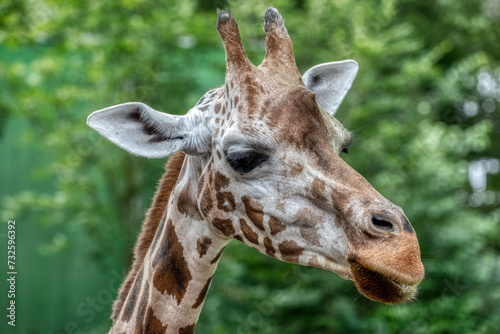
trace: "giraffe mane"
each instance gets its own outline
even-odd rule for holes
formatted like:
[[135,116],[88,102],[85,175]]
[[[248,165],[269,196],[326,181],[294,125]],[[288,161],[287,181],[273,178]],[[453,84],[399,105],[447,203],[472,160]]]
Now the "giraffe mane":
[[121,287],[117,298],[113,306],[113,312],[111,318],[116,321],[138,272],[142,265],[146,254],[153,240],[162,218],[167,208],[169,199],[172,191],[178,179],[186,154],[182,152],[178,152],[170,157],[165,167],[165,172],[159,182],[156,192],[154,196],[153,203],[149,210],[143,223],[141,233],[136,243],[134,251],[134,260],[130,271]]

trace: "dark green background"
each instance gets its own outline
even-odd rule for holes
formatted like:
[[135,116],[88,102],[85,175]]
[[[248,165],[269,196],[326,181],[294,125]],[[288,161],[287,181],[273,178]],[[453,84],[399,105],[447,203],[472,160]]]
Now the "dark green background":
[[[278,262],[236,242],[231,242],[222,257],[196,331],[200,333],[497,333],[500,322],[500,179],[497,172],[500,153],[500,2],[493,0],[376,1],[342,0],[276,0],[271,3],[281,11],[294,44],[297,63],[302,72],[317,63],[354,58],[360,65],[359,75],[336,117],[356,133],[356,142],[345,159],[385,196],[404,208],[419,236],[426,273],[417,300],[402,306],[387,306],[371,302],[359,294],[352,283],[326,271]],[[135,158],[108,142],[85,125],[86,117],[95,110],[126,101],[141,101],[169,113],[184,114],[207,90],[223,84],[225,67],[223,46],[215,29],[216,7],[229,7],[237,18],[247,54],[258,65],[265,54],[261,18],[270,1],[138,1],[17,0],[0,3],[0,211],[0,267],[6,274],[6,242],[7,220],[17,219],[17,327],[7,327],[6,311],[0,312],[0,333],[106,333],[112,301],[129,265],[135,238],[166,161]],[[486,188],[470,184],[468,173],[472,162],[488,172]],[[5,280],[0,289],[1,310],[7,307]]]

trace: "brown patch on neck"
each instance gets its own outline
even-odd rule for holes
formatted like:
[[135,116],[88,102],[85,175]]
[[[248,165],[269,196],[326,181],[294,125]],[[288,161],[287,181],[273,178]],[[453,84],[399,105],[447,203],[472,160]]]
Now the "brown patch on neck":
[[171,218],[167,222],[164,236],[159,249],[154,259],[152,264],[154,268],[153,283],[156,289],[161,293],[166,293],[176,298],[178,306],[185,295],[189,282],[193,279],[187,263],[184,257],[184,249],[177,236]]
[[194,309],[198,308],[204,301],[207,293],[210,286],[213,275],[207,281],[206,283],[200,292],[200,293],[192,307]]
[[197,250],[200,256],[200,258],[204,256],[207,252],[209,248],[212,243],[212,239],[206,236],[202,236],[204,237],[200,237],[197,241]]
[[192,324],[179,329],[179,334],[193,334],[195,329],[196,324]]
[[169,159],[166,165],[166,171],[160,181],[154,197],[153,203],[147,214],[146,218],[143,224],[141,233],[136,244],[134,252],[134,261],[131,269],[127,277],[122,285],[117,299],[114,304],[111,319],[116,320],[131,289],[132,285],[143,262],[145,256],[154,238],[163,215],[166,210],[171,193],[175,185],[185,158],[184,152],[177,152]]
[[167,329],[168,325],[163,326],[162,322],[156,317],[153,310],[151,306],[149,306],[149,307],[144,318],[145,329],[145,333],[164,333]]
[[131,286],[130,293],[128,294],[128,298],[126,299],[126,303],[123,310],[122,316],[122,320],[126,322],[130,321],[137,301],[138,300],[138,296],[142,282],[143,275],[143,271],[142,270],[136,275],[133,286]]
[[212,259],[210,263],[213,264],[218,263],[216,262],[220,259],[220,255],[221,256],[223,251],[225,248],[226,247],[222,248],[216,256]]
[[192,195],[191,186],[191,182],[189,179],[185,186],[182,190],[179,195],[177,206],[178,211],[182,214],[187,216],[195,220],[199,221],[203,220],[203,218],[198,207],[196,200]]
[[146,280],[145,284],[139,304],[139,305],[136,317],[137,319],[135,333],[145,333],[144,328],[144,317],[146,312],[146,308],[148,303],[149,295],[149,284]]

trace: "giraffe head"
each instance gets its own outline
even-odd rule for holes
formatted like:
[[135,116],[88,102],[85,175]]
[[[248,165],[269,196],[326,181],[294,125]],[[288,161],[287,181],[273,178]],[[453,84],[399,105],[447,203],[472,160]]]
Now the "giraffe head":
[[186,214],[209,225],[215,234],[227,240],[236,239],[263,253],[284,261],[322,268],[335,272],[344,278],[353,280],[360,292],[371,299],[390,304],[405,302],[413,297],[424,273],[416,234],[402,210],[381,195],[359,174],[342,160],[339,154],[349,146],[352,136],[333,116],[353,82],[358,67],[355,61],[343,61],[315,66],[301,76],[295,63],[291,41],[280,15],[276,9],[269,7],[264,16],[264,29],[266,33],[266,56],[257,68],[249,60],[244,52],[235,18],[228,12],[218,11],[217,27],[225,48],[227,67],[225,85],[209,92],[184,116],[173,116],[155,110],[141,103],[127,103],[97,111],[89,116],[88,124],[115,144],[134,154],[151,158],[167,157],[180,149],[189,155],[187,170],[181,177],[187,177],[196,190],[189,203],[195,203],[195,210]]

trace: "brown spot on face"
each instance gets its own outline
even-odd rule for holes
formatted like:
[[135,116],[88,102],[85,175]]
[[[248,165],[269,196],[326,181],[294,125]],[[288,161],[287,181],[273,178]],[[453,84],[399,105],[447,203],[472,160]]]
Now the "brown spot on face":
[[238,240],[239,241],[244,243],[243,238],[239,235],[234,235],[234,239]]
[[186,292],[187,287],[192,278],[188,265],[183,254],[183,247],[178,239],[171,219],[169,219],[167,223],[165,234],[160,247],[153,261],[154,272],[153,281],[155,288],[162,293],[166,292],[168,294],[176,298],[178,304],[180,304]]
[[214,182],[215,189],[216,191],[220,191],[228,186],[230,182],[230,179],[221,173],[217,171],[215,173],[215,184]]
[[264,107],[266,112],[267,110],[267,108],[271,105],[273,100],[271,98],[267,98],[264,102]]
[[216,192],[217,205],[218,209],[219,209],[226,212],[231,212],[235,210],[236,208],[235,200],[233,194],[228,192],[218,192],[217,194]]
[[162,322],[156,317],[153,310],[151,306],[149,306],[145,316],[144,319],[144,326],[145,330],[144,333],[161,334],[165,333],[167,329],[168,325],[163,326]]
[[265,231],[265,229],[263,223],[264,214],[263,211],[263,205],[247,196],[244,196],[241,198],[244,204],[245,210],[248,217],[254,224],[254,225],[260,229],[260,230]]
[[286,211],[286,202],[282,200],[279,199],[277,200],[276,209],[282,211],[280,212],[286,213],[287,209]]
[[270,216],[269,222],[269,226],[271,234],[273,236],[284,230],[286,227],[287,226],[280,221],[280,220],[273,216]]
[[247,223],[244,219],[240,219],[240,223],[242,231],[245,236],[250,242],[258,245],[259,244],[258,239],[258,234],[252,230],[252,229]]
[[[335,155],[331,147],[323,116],[317,104],[313,93],[303,86],[295,86],[282,91],[275,103],[271,106],[266,114],[268,124],[275,124],[279,135],[279,140],[286,142],[294,146],[297,150],[307,153],[318,167],[325,169],[332,167],[332,159]],[[292,122],[288,121],[291,119],[295,120]]]
[[196,324],[191,324],[193,325],[186,326],[182,328],[179,329],[179,334],[193,334],[195,329]]
[[216,128],[214,132],[214,137],[217,138],[219,133],[219,128]]
[[299,257],[302,253],[303,253],[304,249],[298,245],[295,241],[291,240],[286,240],[284,241],[278,245],[278,247],[281,253],[283,261],[294,263],[298,263]]
[[232,220],[228,219],[224,219],[214,218],[212,224],[213,222],[214,227],[221,231],[224,235],[229,236],[235,233],[235,231]]
[[191,182],[189,179],[185,186],[180,193],[177,204],[177,208],[180,213],[191,218],[195,220],[204,220],[199,210],[197,205],[196,200],[192,195]]
[[311,189],[311,193],[313,200],[316,200],[323,201],[327,200],[326,193],[326,186],[324,181],[318,178],[315,178],[312,183]]
[[212,259],[210,263],[212,264],[216,263],[219,259],[222,253],[225,248],[226,247],[222,248],[216,256]]
[[212,243],[212,241],[209,237],[205,236],[201,237],[197,240],[197,250],[200,256],[200,258],[204,256],[207,252],[209,248]]
[[290,162],[288,171],[290,175],[290,176],[294,177],[299,175],[302,173],[304,166],[298,163],[291,163]]
[[316,246],[320,246],[320,236],[318,231],[319,227],[323,224],[323,218],[319,215],[315,213],[311,210],[307,208],[303,208],[298,212],[296,216],[297,220],[296,219],[295,225],[300,226],[300,232],[303,238],[311,244]]
[[210,285],[211,283],[212,277],[210,277],[202,289],[193,306],[191,307],[194,309],[198,308],[203,302],[204,301]]
[[221,108],[221,104],[219,103],[217,103],[214,108],[215,113],[219,113],[219,112]]
[[226,111],[226,107],[225,104],[222,108],[222,115],[225,115]]
[[272,257],[275,257],[275,252],[276,252],[273,246],[271,239],[267,237],[265,237],[264,240],[264,245],[266,249],[266,254]]
[[304,225],[300,227],[300,232],[303,238],[307,241],[313,245],[320,247],[321,246],[319,241],[320,237],[319,233],[317,229],[310,226]]
[[140,270],[137,275],[134,282],[132,289],[130,291],[123,309],[122,320],[126,322],[130,321],[132,315],[137,301],[138,294],[140,290],[140,287],[142,283],[143,274],[143,270]]
[[258,93],[258,89],[263,87],[261,87],[260,83],[259,85],[256,79],[253,74],[248,74],[245,79],[244,82],[246,90],[246,99],[249,107],[249,111],[253,110],[255,108],[256,104],[256,100]]
[[234,101],[234,106],[237,106],[239,102],[239,97],[237,96],[235,96]]
[[220,151],[218,149],[216,152],[218,158],[221,159],[222,159],[222,156]]

